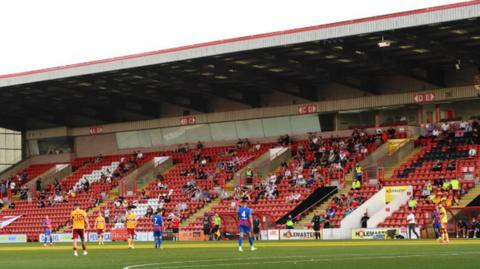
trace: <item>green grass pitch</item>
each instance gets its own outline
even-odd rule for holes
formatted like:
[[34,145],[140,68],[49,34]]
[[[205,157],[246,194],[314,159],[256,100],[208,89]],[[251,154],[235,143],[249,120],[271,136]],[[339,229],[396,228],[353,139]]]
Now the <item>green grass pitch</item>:
[[108,243],[103,246],[98,246],[92,243],[88,246],[89,255],[85,256],[73,257],[70,244],[59,244],[55,246],[45,248],[40,244],[0,245],[0,269],[34,269],[38,268],[61,269],[93,268],[104,269],[150,269],[213,268],[217,269],[230,268],[268,269],[301,268],[309,269],[318,268],[326,269],[331,268],[339,269],[346,268],[366,269],[409,268],[435,269],[448,268],[480,268],[480,240],[454,240],[448,245],[442,245],[432,240],[400,240],[396,241],[282,241],[256,242],[257,251],[251,252],[246,243],[243,253],[239,253],[235,242],[165,242],[163,250],[153,249],[150,243],[137,243],[135,249],[130,250],[126,249],[126,243]]

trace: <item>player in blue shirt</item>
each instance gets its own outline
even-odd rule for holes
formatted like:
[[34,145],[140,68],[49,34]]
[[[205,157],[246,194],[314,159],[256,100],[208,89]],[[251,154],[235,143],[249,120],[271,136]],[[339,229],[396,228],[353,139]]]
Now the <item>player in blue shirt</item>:
[[162,210],[158,209],[157,210],[153,216],[152,217],[153,231],[155,246],[155,248],[159,248],[161,247],[163,231],[164,229],[164,224],[163,219],[161,215],[161,211]]
[[241,207],[238,208],[239,228],[239,252],[243,252],[242,244],[243,242],[243,238],[244,234],[247,234],[250,245],[251,251],[257,250],[254,246],[253,236],[252,235],[251,228],[253,225],[252,213],[251,209],[247,207],[248,199],[249,198],[243,198],[242,202]]

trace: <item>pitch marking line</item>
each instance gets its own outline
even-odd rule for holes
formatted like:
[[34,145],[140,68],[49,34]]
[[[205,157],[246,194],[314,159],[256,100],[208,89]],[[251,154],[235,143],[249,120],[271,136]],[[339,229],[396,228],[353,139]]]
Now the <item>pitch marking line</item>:
[[[399,255],[385,255],[375,254],[371,255],[363,254],[345,254],[337,255],[333,258],[323,258],[321,257],[331,256],[331,254],[326,255],[306,256],[294,256],[272,257],[256,257],[248,258],[249,262],[232,263],[231,261],[242,261],[246,258],[217,259],[203,260],[183,261],[160,263],[156,263],[132,265],[121,268],[123,269],[146,268],[174,269],[191,268],[197,268],[229,266],[248,265],[285,264],[310,263],[336,261],[353,260],[381,259],[404,258],[426,257],[439,256],[451,256],[474,255],[480,254],[480,252],[447,252],[443,253],[433,252],[428,253],[411,254]],[[187,265],[193,263],[201,263],[204,262],[209,262],[209,264],[201,264]],[[213,262],[226,262],[224,263],[212,263]],[[269,261],[261,261],[261,260],[269,259]],[[275,261],[271,261],[271,259],[276,259]],[[252,260],[258,260],[253,263]]]

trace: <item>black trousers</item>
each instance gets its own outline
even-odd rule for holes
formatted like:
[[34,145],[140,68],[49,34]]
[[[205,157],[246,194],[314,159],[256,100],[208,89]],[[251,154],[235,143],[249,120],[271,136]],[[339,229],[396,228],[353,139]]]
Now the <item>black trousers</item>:
[[417,240],[418,239],[420,238],[418,234],[415,229],[416,227],[416,226],[413,222],[412,224],[408,224],[408,227],[409,239],[413,238],[412,237],[412,230],[413,232],[416,236]]

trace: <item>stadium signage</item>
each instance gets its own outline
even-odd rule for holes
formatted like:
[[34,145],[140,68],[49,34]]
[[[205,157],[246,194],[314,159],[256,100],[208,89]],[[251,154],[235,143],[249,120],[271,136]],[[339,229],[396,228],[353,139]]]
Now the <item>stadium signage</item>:
[[[386,187],[385,188],[385,203],[387,203],[387,204],[396,199],[400,194],[409,190],[409,186],[388,186]],[[407,192],[408,195],[411,193]]]
[[386,235],[388,231],[393,230],[394,234],[398,234],[400,233],[400,229],[396,228],[368,228],[366,229],[352,229],[352,239],[385,239],[385,235]]
[[283,229],[281,230],[280,231],[280,240],[311,240],[315,239],[315,235],[313,230],[307,230],[287,229]]
[[434,100],[435,98],[435,94],[433,93],[422,93],[420,94],[416,94],[414,97],[414,99],[415,103],[419,103],[430,102]]
[[189,116],[187,117],[182,117],[180,120],[180,125],[191,125],[196,124],[196,120],[197,121],[195,116]]
[[25,243],[27,242],[27,238],[26,234],[6,234],[4,235],[0,235],[0,243]]
[[99,134],[103,133],[103,127],[91,127],[89,130],[90,134],[92,135]]
[[299,105],[298,108],[298,114],[305,114],[316,113],[318,111],[317,106],[316,104],[306,104],[304,105]]
[[[381,239],[408,238],[408,230],[405,226],[401,228],[370,228],[352,229],[352,239]],[[415,229],[420,235],[420,227],[416,227]]]
[[[262,237],[263,238],[267,238],[267,240],[279,240],[279,230],[268,230],[267,232],[267,236],[265,237],[263,237],[263,234]],[[264,232],[263,230],[262,232]]]
[[[73,241],[71,233],[54,233],[56,234],[51,234],[52,238],[52,241],[56,243],[57,242],[71,242]],[[44,242],[45,236],[44,234],[40,234],[39,237],[39,242]]]

